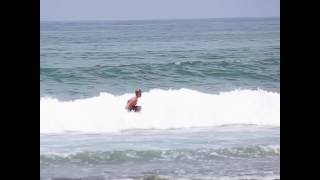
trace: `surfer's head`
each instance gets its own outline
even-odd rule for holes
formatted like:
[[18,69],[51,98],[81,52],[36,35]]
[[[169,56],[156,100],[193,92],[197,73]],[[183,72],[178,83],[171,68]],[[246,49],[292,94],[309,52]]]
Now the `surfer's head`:
[[135,93],[137,97],[141,97],[142,92],[141,89],[137,89],[136,91],[135,89]]

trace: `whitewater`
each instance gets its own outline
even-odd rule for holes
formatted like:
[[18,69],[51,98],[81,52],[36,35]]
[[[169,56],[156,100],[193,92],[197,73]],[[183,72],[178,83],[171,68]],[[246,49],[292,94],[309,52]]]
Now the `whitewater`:
[[121,95],[114,95],[110,93],[102,93],[98,96],[85,99],[79,99],[71,101],[60,101],[54,98],[44,97],[40,98],[40,133],[60,133],[72,131],[73,132],[98,133],[119,132],[124,130],[137,129],[169,129],[182,128],[205,127],[240,124],[248,124],[280,127],[280,94],[275,92],[270,92],[262,90],[237,90],[213,94],[205,93],[189,89],[167,90],[157,89],[153,89],[143,93],[137,104],[142,106],[142,112],[136,113],[125,110],[126,101],[135,94],[129,93]]

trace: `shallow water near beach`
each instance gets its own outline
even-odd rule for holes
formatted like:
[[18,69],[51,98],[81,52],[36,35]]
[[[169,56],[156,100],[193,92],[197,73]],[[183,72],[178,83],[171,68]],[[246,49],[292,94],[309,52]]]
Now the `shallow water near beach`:
[[222,177],[232,179],[270,179],[279,178],[280,164],[279,128],[250,125],[231,125],[218,127],[204,128],[160,130],[131,130],[117,133],[101,134],[82,134],[69,132],[64,134],[41,134],[41,141],[40,154],[41,175],[43,179],[60,178],[89,178],[112,179],[128,179],[159,178],[175,179],[179,178],[186,179],[221,179]]

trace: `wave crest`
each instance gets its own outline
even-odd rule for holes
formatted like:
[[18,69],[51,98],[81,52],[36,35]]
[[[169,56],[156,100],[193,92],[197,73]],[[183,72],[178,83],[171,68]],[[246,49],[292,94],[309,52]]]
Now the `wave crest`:
[[143,162],[148,161],[210,161],[221,158],[238,158],[274,156],[280,156],[280,146],[262,145],[255,145],[257,146],[237,147],[226,148],[216,149],[202,149],[190,150],[186,149],[176,150],[141,150],[109,151],[84,152],[80,152],[69,154],[54,154],[40,155],[40,164],[44,165],[47,164],[63,163],[82,164],[95,164],[114,163],[118,163],[132,161],[136,162],[143,161]]

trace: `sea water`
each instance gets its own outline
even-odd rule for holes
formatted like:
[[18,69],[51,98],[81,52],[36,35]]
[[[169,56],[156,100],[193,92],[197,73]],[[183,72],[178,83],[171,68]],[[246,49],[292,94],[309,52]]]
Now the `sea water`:
[[[40,61],[40,179],[203,179],[280,179],[280,29],[279,18],[230,18],[224,19],[121,21],[41,22]],[[124,109],[127,100],[133,96],[135,88],[141,88],[143,92],[139,102],[143,110],[139,113],[130,113]]]

